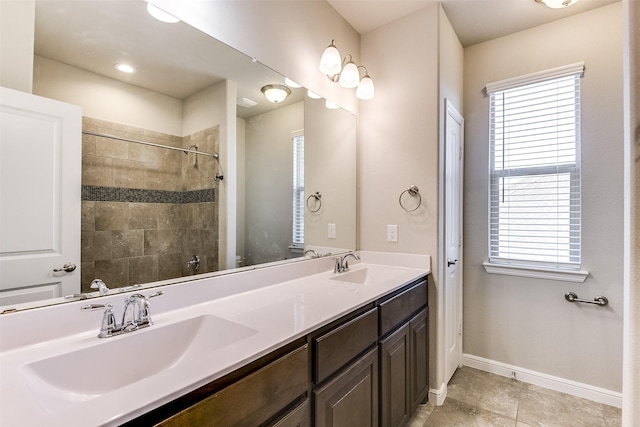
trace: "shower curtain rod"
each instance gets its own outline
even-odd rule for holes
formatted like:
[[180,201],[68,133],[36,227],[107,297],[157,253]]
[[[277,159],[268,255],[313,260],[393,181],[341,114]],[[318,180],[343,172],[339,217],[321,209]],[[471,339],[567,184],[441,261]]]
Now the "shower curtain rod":
[[214,159],[219,159],[218,153],[210,153],[198,151],[196,150],[186,149],[153,143],[142,141],[130,139],[112,135],[99,133],[88,131],[82,131],[83,134],[88,135],[118,140],[156,147],[180,151],[184,152],[185,154],[190,153],[213,157]]

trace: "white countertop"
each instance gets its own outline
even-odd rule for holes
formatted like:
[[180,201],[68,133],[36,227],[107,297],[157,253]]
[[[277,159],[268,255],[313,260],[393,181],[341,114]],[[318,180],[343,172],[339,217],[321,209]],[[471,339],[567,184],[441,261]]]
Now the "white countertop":
[[[79,306],[88,302],[68,304],[0,316],[0,330],[3,334],[27,334],[38,329],[38,322],[50,322],[43,326],[47,333],[39,332],[37,342],[28,337],[0,337],[0,425],[4,427],[23,426],[68,426],[80,424],[90,426],[121,424],[227,374],[392,291],[429,272],[430,258],[425,256],[361,252],[362,262],[354,262],[350,258],[351,271],[382,265],[398,272],[392,278],[374,283],[358,284],[332,279],[337,275],[327,268],[328,262],[324,260],[309,263],[305,271],[295,271],[297,278],[291,279],[291,270],[302,269],[300,265],[286,267],[277,271],[256,271],[204,279],[177,286],[164,287],[165,295],[152,300],[153,327],[107,339],[96,338],[103,312],[80,313]],[[240,325],[243,331],[241,340],[220,347],[204,355],[190,354],[188,363],[176,363],[154,374],[101,395],[67,396],[64,404],[45,403],[34,395],[33,378],[28,386],[26,379],[29,365],[58,355],[99,346],[117,345],[116,340],[127,339],[133,348],[116,355],[116,360],[82,360],[77,367],[77,380],[89,383],[100,369],[110,369],[110,375],[117,376],[121,366],[141,366],[155,357],[136,345],[145,341],[135,338],[185,320],[210,315]],[[76,322],[83,318],[90,328],[66,335],[56,332],[63,325],[72,324],[64,316],[74,316]],[[240,291],[233,294],[224,284],[236,281],[249,281],[253,283],[235,287]],[[121,317],[122,294],[113,299],[117,320]],[[215,291],[194,302],[192,297],[212,288],[219,288],[218,296]],[[166,342],[167,349],[173,349],[182,343]],[[105,357],[112,357],[109,350],[104,350]],[[281,282],[276,281],[278,276],[286,279]],[[325,271],[317,273],[318,265]],[[79,403],[68,403],[75,398]]]

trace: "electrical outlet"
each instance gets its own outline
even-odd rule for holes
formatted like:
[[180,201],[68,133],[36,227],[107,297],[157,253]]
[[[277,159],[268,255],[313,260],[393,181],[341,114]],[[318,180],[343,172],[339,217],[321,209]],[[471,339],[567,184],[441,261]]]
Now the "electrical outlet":
[[335,239],[336,237],[336,224],[332,223],[329,223],[328,226],[328,238],[331,239]]
[[396,225],[388,225],[387,228],[387,242],[398,242],[398,226]]

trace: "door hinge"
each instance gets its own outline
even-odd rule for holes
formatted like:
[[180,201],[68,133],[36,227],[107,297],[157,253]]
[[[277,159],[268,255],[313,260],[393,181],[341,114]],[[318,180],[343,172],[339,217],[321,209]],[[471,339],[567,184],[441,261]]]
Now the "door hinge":
[[459,335],[462,335],[462,325],[460,322],[459,327]]

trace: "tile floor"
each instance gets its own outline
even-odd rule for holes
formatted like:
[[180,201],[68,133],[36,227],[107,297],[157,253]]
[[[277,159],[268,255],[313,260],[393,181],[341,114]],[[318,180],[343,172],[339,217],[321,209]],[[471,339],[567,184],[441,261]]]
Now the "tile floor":
[[479,427],[531,427],[535,426],[554,427],[606,427],[621,426],[621,409],[507,378],[468,367],[462,367],[456,371],[448,386],[447,398],[442,406],[435,407],[430,404],[421,405],[408,423],[408,427],[438,427],[442,426]]

